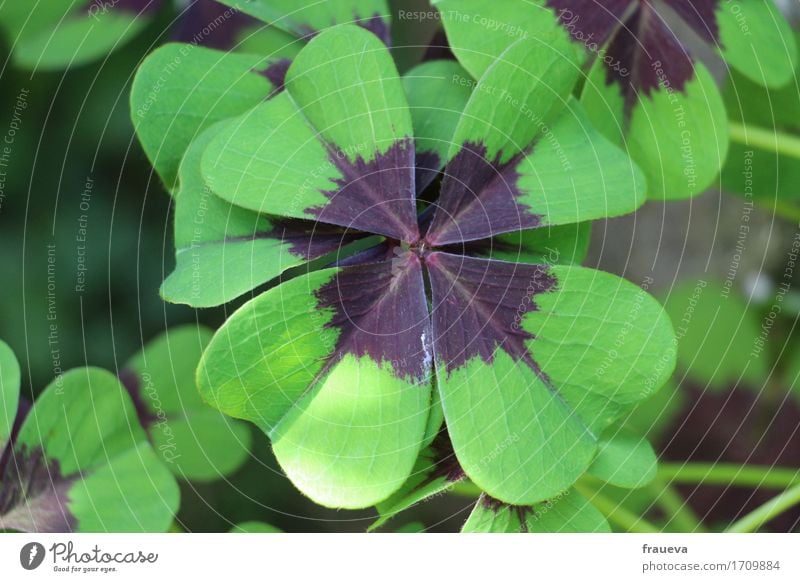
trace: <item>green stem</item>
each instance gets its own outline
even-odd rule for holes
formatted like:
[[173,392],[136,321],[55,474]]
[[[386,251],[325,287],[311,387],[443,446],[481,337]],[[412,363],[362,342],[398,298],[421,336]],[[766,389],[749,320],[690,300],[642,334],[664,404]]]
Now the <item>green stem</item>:
[[764,211],[771,212],[778,216],[795,223],[800,223],[800,209],[795,204],[775,199],[771,200],[754,198],[753,202],[756,206],[764,209]]
[[662,478],[658,478],[649,486],[655,498],[655,502],[659,505],[666,515],[668,525],[673,524],[679,531],[688,533],[706,531],[704,526],[689,506],[685,499],[666,481]]
[[653,524],[624,508],[619,503],[600,494],[588,488],[581,484],[575,484],[574,487],[578,492],[589,500],[608,520],[627,532],[640,533],[659,533],[662,531]]
[[729,120],[730,140],[746,146],[758,147],[778,154],[800,159],[800,138],[785,133],[764,128],[752,125],[747,125]]
[[780,494],[743,517],[730,526],[726,531],[730,533],[746,533],[756,531],[765,524],[788,509],[800,503],[800,485],[796,485]]
[[800,483],[800,470],[786,468],[751,465],[741,465],[721,463],[662,463],[659,467],[659,476],[662,480],[672,484],[735,485],[746,487],[784,489],[793,485]]
[[[730,137],[731,141],[741,144],[747,147],[753,147],[765,150],[776,154],[800,159],[800,138],[793,135],[756,126],[729,121]],[[800,222],[800,209],[794,204],[785,202],[781,200],[763,200],[756,197],[753,202],[757,205],[789,221]]]

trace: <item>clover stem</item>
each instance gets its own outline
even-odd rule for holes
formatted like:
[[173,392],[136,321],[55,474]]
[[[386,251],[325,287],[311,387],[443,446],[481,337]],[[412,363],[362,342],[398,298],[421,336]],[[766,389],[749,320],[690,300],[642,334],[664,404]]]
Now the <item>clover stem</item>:
[[616,501],[604,496],[581,483],[578,483],[573,486],[579,493],[585,497],[611,522],[626,532],[639,533],[660,533],[661,529],[648,521],[630,511],[622,506]]
[[720,485],[724,486],[733,485],[757,488],[771,488],[784,489],[796,484],[800,484],[800,470],[796,469],[751,465],[742,465],[722,463],[661,463],[659,467],[659,478],[672,484]]
[[800,159],[800,138],[789,134],[752,125],[739,123],[734,121],[729,121],[729,131],[731,140],[743,145],[756,147],[770,151],[774,153]]
[[725,531],[729,533],[746,533],[755,531],[774,518],[795,505],[800,504],[800,483],[780,494],[763,504],[734,523]]
[[[800,138],[789,134],[753,125],[744,124],[729,120],[729,132],[731,141],[750,147],[757,147],[779,155],[791,157],[800,160]],[[754,202],[764,209],[793,222],[800,222],[800,209],[794,204],[777,199],[763,199],[755,198]]]
[[657,477],[649,487],[654,496],[655,502],[664,512],[668,520],[668,524],[674,525],[679,531],[688,533],[706,531],[706,529],[690,507],[687,502],[671,485],[668,481]]
[[796,223],[800,223],[800,208],[793,204],[784,201],[773,199],[766,199],[762,200],[758,199],[754,199],[754,204],[785,219]]

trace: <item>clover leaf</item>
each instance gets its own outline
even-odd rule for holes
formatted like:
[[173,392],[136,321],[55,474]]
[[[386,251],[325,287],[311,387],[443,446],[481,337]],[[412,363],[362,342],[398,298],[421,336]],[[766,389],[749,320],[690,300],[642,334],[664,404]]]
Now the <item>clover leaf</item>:
[[761,318],[753,302],[739,293],[726,282],[700,280],[696,282],[685,282],[676,286],[664,300],[665,311],[670,315],[680,339],[678,349],[678,365],[688,378],[713,391],[722,391],[733,385],[742,384],[753,387],[760,386],[763,378],[769,375],[770,365],[763,346]]
[[[348,0],[329,3],[276,0],[231,0],[223,2],[235,16],[248,15],[261,22],[245,28],[238,27],[236,53],[207,48],[196,43],[169,43],[152,52],[138,71],[131,90],[132,119],[142,146],[155,169],[172,192],[176,187],[179,164],[189,144],[207,128],[219,121],[243,113],[265,98],[282,90],[287,68],[307,40],[326,27],[342,22],[354,22],[379,34],[385,42],[389,42],[388,10],[385,0]],[[187,20],[198,12],[193,5]]]
[[[733,71],[723,91],[732,131],[738,131],[737,140],[731,142],[731,148],[721,174],[722,185],[725,191],[743,195],[749,199],[777,204],[796,201],[800,195],[797,185],[800,181],[800,160],[795,156],[788,155],[779,145],[785,135],[796,137],[800,131],[800,95],[795,84],[791,83],[779,88],[767,88],[740,73]],[[753,134],[766,135],[766,139],[756,140]],[[799,35],[795,31],[795,42]]]
[[127,363],[120,376],[137,406],[140,421],[147,430],[158,454],[165,464],[176,476],[195,481],[211,481],[232,473],[247,460],[251,441],[250,430],[242,423],[230,421],[223,415],[202,402],[195,383],[195,371],[203,350],[212,336],[212,332],[206,328],[190,325],[174,327],[151,341]]
[[[271,438],[276,458],[297,487],[322,505],[353,508],[381,503],[402,487],[444,418],[458,462],[468,477],[492,497],[512,505],[533,505],[568,489],[593,462],[603,430],[666,381],[674,363],[673,330],[658,304],[639,288],[611,275],[567,264],[512,262],[490,258],[499,237],[533,229],[550,230],[632,211],[643,202],[645,183],[634,163],[589,124],[579,102],[569,97],[578,78],[579,53],[560,31],[518,41],[488,68],[467,99],[449,96],[441,124],[409,109],[434,109],[444,98],[433,92],[414,92],[415,83],[401,79],[383,42],[365,29],[347,24],[322,31],[297,56],[286,74],[285,91],[208,131],[198,169],[203,185],[221,199],[223,215],[247,209],[254,239],[262,236],[256,220],[305,226],[290,237],[294,247],[314,248],[317,228],[327,250],[333,231],[343,245],[351,237],[383,237],[364,249],[339,248],[336,264],[288,278],[240,307],[215,334],[200,362],[197,381],[204,400],[227,414],[254,422]],[[442,169],[442,182],[417,192],[418,163],[427,171]],[[255,270],[260,260],[281,272],[272,253],[251,254]],[[417,156],[416,127],[425,157]],[[222,239],[221,252],[238,241]],[[186,167],[197,168],[194,150]]]
[[10,347],[4,342],[0,341],[0,451],[4,450],[7,442],[11,435],[18,408],[21,373],[19,365]]
[[[713,0],[689,3],[669,0],[661,3],[637,0],[625,0],[601,3],[594,0],[539,0],[532,2],[517,0],[437,0],[449,41],[458,59],[473,75],[480,76],[492,60],[518,39],[559,25],[588,56],[592,66],[580,97],[592,122],[609,138],[625,146],[647,176],[651,198],[682,198],[696,194],[711,185],[727,155],[728,131],[723,101],[709,70],[688,51],[685,36],[695,35],[715,48],[728,65],[757,82],[773,88],[787,84],[792,77],[797,60],[795,40],[787,23],[770,0],[752,0],[734,4]],[[690,31],[687,35],[678,32],[676,21]]]
[[479,499],[461,530],[464,533],[609,533],[611,529],[604,517],[585,497],[573,490],[568,490],[551,500],[528,507],[512,506],[499,502],[484,494]]
[[257,104],[272,92],[274,87],[265,75],[260,74],[266,67],[264,56],[228,53],[188,44],[169,43],[150,53],[135,77],[131,90],[131,110],[133,123],[142,146],[154,167],[169,189],[173,188],[176,182],[179,163],[186,149],[202,130],[221,120],[241,113]]
[[[278,42],[281,37],[270,30],[265,30],[242,11],[213,0],[192,0],[188,2],[165,0],[39,0],[34,4],[22,2],[5,3],[0,11],[0,25],[13,40],[13,59],[16,66],[37,70],[61,70],[83,65],[103,58],[119,49],[156,21],[161,13],[172,10],[171,31],[164,31],[175,39],[214,48],[229,49],[240,44],[239,38],[258,37]],[[281,46],[288,44],[283,38]]]
[[466,475],[458,463],[449,437],[445,431],[441,431],[432,439],[426,436],[423,440],[422,449],[409,477],[402,487],[385,500],[375,506],[379,516],[377,520],[371,524],[367,531],[376,530],[398,514],[419,503],[450,491],[455,484],[464,480]]
[[227,5],[266,23],[270,24],[271,28],[283,31],[298,39],[308,39],[328,27],[341,23],[350,23],[357,24],[372,32],[388,45],[390,41],[389,3],[385,0],[340,0],[336,2],[320,2],[316,0],[218,0],[223,4]]
[[[597,512],[580,494],[575,494],[573,501],[580,500],[580,504],[570,503],[561,506],[561,510],[568,509],[567,515],[557,511],[546,520],[537,519],[571,492],[567,490],[559,493],[544,502],[530,506],[514,506],[503,503],[482,493],[463,531],[536,531],[540,532],[581,531],[600,531],[609,529],[604,519],[596,520]],[[420,503],[450,492],[467,478],[458,462],[447,432],[443,429],[430,446],[423,449],[409,478],[403,486],[389,498],[376,506],[379,517],[367,530],[375,530],[400,513]],[[657,462],[655,454],[647,441],[625,429],[611,427],[601,435],[596,455],[584,478],[596,487],[599,483],[603,491],[611,489],[639,489],[649,484],[655,479]],[[465,489],[474,493],[474,484],[465,483]],[[536,524],[525,524],[532,516],[536,518]],[[493,528],[501,523],[501,529]]]
[[[43,532],[80,532],[103,531],[128,532],[158,532],[168,530],[179,503],[179,489],[173,477],[154,452],[137,420],[134,405],[116,378],[108,372],[93,368],[82,368],[65,373],[44,391],[24,418],[10,436],[11,440],[0,451],[0,529]],[[0,343],[0,372],[2,395],[5,404],[12,405],[19,388],[18,364],[4,343]],[[9,419],[6,408],[0,418]]]
[[138,34],[149,24],[163,2],[159,0],[41,0],[33,5],[27,2],[5,3],[0,11],[0,24],[13,41],[13,55],[15,64],[21,67],[40,70],[58,70],[81,65],[100,58],[115,50]]
[[639,403],[626,417],[622,423],[623,427],[642,435],[653,442],[659,442],[663,435],[686,404],[687,398],[685,391],[680,390],[674,379],[671,379],[647,399]]
[[597,454],[587,473],[611,485],[622,488],[635,489],[643,487],[650,483],[656,477],[657,459],[650,443],[646,440],[626,430],[614,427],[609,429],[601,436]]

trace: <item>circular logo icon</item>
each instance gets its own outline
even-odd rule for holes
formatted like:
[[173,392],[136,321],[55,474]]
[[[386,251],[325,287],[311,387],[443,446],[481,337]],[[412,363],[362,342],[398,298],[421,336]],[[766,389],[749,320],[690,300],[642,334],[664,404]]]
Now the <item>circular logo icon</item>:
[[23,568],[27,570],[33,570],[41,565],[45,557],[45,549],[43,545],[37,542],[30,542],[23,546],[20,552],[20,562]]

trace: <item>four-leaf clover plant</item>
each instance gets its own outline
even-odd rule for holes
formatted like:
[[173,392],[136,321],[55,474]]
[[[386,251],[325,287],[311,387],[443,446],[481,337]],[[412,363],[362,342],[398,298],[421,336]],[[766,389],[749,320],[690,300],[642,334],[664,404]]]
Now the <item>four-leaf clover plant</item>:
[[440,434],[450,441],[459,469],[495,503],[529,507],[563,493],[593,465],[608,427],[663,384],[674,367],[674,335],[660,305],[640,288],[616,276],[572,264],[586,236],[586,221],[629,213],[645,201],[646,179],[629,157],[593,127],[573,92],[580,77],[581,54],[560,28],[513,42],[476,81],[454,61],[429,61],[400,77],[384,43],[365,28],[343,24],[318,33],[293,59],[280,92],[233,117],[210,125],[188,145],[175,177],[177,265],[161,290],[166,299],[199,307],[223,304],[280,276],[280,283],[254,297],[231,315],[209,343],[198,368],[197,381],[204,401],[231,416],[253,422],[270,437],[277,460],[295,485],[319,504],[353,509],[381,503],[400,490],[412,474],[419,456]]

